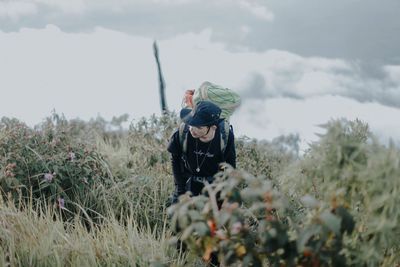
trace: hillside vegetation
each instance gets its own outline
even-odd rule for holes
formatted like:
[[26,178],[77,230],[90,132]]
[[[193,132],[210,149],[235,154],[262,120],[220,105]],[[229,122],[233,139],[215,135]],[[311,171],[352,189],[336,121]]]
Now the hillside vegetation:
[[[100,118],[86,122],[79,120],[67,120],[62,116],[54,114],[34,129],[15,119],[2,118],[0,122],[0,266],[205,266],[212,252],[217,253],[221,262],[227,266],[394,266],[400,263],[400,210],[400,150],[392,144],[383,147],[369,131],[367,125],[359,121],[332,120],[325,125],[326,133],[302,155],[298,154],[298,136],[285,136],[269,141],[261,141],[237,136],[237,169],[228,168],[217,176],[216,182],[207,186],[204,195],[196,197],[182,196],[180,203],[167,209],[166,204],[174,187],[169,155],[166,149],[169,138],[179,122],[175,115],[148,118],[132,123],[127,131],[120,125],[127,120],[127,116],[116,117],[110,122]],[[190,253],[180,254],[175,248],[178,238],[190,246]],[[221,209],[216,208],[217,202],[222,204]]]

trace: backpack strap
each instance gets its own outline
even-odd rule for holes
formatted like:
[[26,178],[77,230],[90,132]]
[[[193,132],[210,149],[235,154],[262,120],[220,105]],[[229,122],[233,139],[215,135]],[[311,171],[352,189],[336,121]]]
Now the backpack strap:
[[182,122],[179,127],[179,137],[180,145],[182,150],[182,154],[186,154],[187,152],[187,137],[189,130],[189,129],[188,125]]
[[219,123],[220,133],[220,146],[221,150],[222,160],[225,161],[225,151],[227,146],[229,135],[229,133],[232,128],[232,127],[228,121],[226,120],[224,120]]
[[192,173],[191,167],[190,166],[187,160],[187,141],[189,130],[189,126],[183,122],[182,122],[179,127],[179,139],[181,150],[181,170],[183,174],[185,172],[185,168]]
[[[219,124],[218,126],[220,130],[220,145],[222,161],[225,161],[225,152],[227,145],[230,131],[233,130],[231,125],[230,124],[227,120],[222,120]],[[179,139],[182,152],[182,159],[185,164],[187,163],[187,142],[189,131],[189,126],[186,124],[182,122],[179,127]],[[182,165],[182,169],[183,171],[183,167]]]

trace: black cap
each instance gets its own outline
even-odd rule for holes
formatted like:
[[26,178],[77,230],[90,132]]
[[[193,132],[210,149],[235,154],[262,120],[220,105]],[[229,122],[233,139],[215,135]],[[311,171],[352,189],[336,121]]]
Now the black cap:
[[203,101],[198,102],[193,110],[185,108],[181,110],[180,115],[181,119],[189,125],[194,126],[200,127],[201,126],[205,126],[218,125],[221,119],[220,118],[221,110],[218,106],[213,103],[209,101]]

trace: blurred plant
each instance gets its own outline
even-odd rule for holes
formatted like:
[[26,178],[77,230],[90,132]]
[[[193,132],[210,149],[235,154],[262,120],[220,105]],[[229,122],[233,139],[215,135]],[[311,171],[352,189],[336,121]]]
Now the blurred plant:
[[344,206],[348,208],[357,223],[357,227],[353,234],[344,239],[345,247],[344,253],[351,264],[357,266],[394,266],[400,263],[400,249],[399,245],[400,229],[400,213],[397,208],[400,203],[400,179],[400,150],[392,143],[387,146],[380,145],[369,130],[368,125],[359,120],[352,121],[336,120],[323,125],[326,130],[319,141],[312,144],[303,159],[287,167],[277,179],[279,183],[279,187],[292,201],[291,207],[293,214],[297,214],[296,221],[300,222],[304,217],[299,200],[303,194],[309,194],[323,202],[327,203],[333,200],[332,206],[335,206],[338,199],[342,200]]
[[186,195],[180,198],[180,202],[169,209],[172,219],[173,230],[181,234],[176,235],[195,252],[202,256],[204,260],[209,261],[212,252],[217,252],[220,260],[224,265],[229,266],[238,262],[243,266],[263,266],[267,261],[270,266],[346,266],[346,260],[342,254],[344,234],[351,234],[354,228],[354,222],[352,217],[344,206],[340,205],[332,206],[324,205],[316,201],[310,201],[310,197],[305,197],[305,205],[315,203],[309,206],[310,210],[307,214],[307,219],[301,224],[292,224],[290,217],[287,217],[286,208],[289,204],[285,197],[275,189],[270,181],[253,177],[247,173],[240,171],[229,169],[225,173],[220,175],[214,183],[206,186],[206,194],[192,198]]

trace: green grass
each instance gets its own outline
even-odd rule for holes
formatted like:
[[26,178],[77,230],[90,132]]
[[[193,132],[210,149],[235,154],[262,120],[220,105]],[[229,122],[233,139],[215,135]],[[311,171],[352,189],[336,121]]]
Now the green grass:
[[[192,255],[181,255],[169,241],[171,234],[165,205],[173,189],[173,176],[166,147],[168,139],[178,122],[174,115],[167,117],[143,119],[131,125],[129,131],[119,130],[113,132],[106,130],[109,123],[101,119],[89,122],[68,121],[56,114],[36,129],[38,136],[44,133],[53,138],[62,137],[63,146],[53,148],[57,155],[46,155],[44,163],[32,154],[29,160],[18,153],[20,146],[16,140],[23,140],[35,144],[34,140],[24,135],[19,122],[3,118],[0,124],[0,145],[6,148],[0,158],[0,181],[2,185],[0,204],[0,266],[205,266],[203,262]],[[283,137],[269,142],[237,138],[237,167],[260,178],[269,180],[291,199],[293,217],[302,222],[304,209],[298,199],[305,194],[313,195],[322,203],[328,203],[336,193],[347,192],[343,200],[357,220],[355,233],[346,239],[346,254],[356,265],[363,261],[366,266],[382,265],[387,266],[399,262],[399,214],[395,208],[400,204],[399,195],[400,152],[396,146],[385,147],[374,141],[367,128],[357,122],[351,123],[336,122],[327,126],[328,131],[303,157],[299,157],[296,150],[298,137],[294,136]],[[42,171],[40,164],[61,166],[68,143],[83,151],[86,145],[102,157],[99,165],[104,176],[100,183],[95,183],[85,198],[69,203],[79,211],[66,219],[52,201],[34,201],[28,197],[22,202],[14,183],[20,178],[33,177]],[[18,173],[12,184],[6,175],[7,165],[16,158],[22,163],[17,166]],[[71,178],[80,180],[79,172],[70,161],[69,166],[79,176]],[[38,147],[51,146],[51,141]],[[9,136],[10,131],[16,135]]]
[[152,230],[147,227],[141,227],[135,222],[135,218],[130,216],[122,223],[110,214],[103,224],[95,226],[90,230],[77,219],[69,223],[63,222],[55,209],[49,207],[45,208],[22,207],[18,209],[10,202],[0,204],[0,235],[1,241],[0,266],[23,266],[147,266],[153,262],[160,262],[178,265],[183,262],[183,257],[178,255],[176,250],[171,249],[168,239],[170,235],[166,227],[166,221],[159,227],[162,231]]

